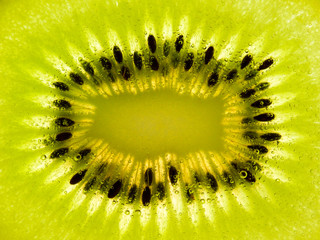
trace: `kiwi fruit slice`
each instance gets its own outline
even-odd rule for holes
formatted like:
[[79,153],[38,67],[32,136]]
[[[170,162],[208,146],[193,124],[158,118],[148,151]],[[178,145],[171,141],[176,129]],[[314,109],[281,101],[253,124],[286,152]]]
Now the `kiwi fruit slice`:
[[282,0],[272,1],[257,0],[223,1],[105,1],[45,0],[38,4],[28,1],[2,1],[1,6],[0,62],[1,82],[0,188],[1,200],[0,235],[2,239],[278,239],[316,239],[319,234],[319,159],[319,54],[319,5],[316,0],[310,2]]

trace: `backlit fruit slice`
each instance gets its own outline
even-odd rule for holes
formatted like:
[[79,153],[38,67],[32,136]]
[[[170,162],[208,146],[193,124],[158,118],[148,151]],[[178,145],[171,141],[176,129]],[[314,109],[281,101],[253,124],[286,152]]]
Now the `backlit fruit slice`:
[[35,3],[31,1],[5,2],[1,5],[0,56],[1,89],[0,104],[0,198],[0,239],[316,239],[319,235],[320,204],[319,199],[319,79],[320,74],[319,19],[319,6],[318,2],[245,0],[237,1],[99,1],[58,0]]

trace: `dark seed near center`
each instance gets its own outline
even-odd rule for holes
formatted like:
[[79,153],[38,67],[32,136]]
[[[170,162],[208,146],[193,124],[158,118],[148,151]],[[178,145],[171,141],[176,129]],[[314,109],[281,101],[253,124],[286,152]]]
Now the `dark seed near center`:
[[71,184],[73,185],[78,183],[84,179],[82,178],[84,178],[87,171],[87,169],[82,171],[81,171],[77,173],[71,178],[70,183]]
[[116,181],[113,185],[111,189],[110,187],[108,194],[108,198],[113,198],[117,196],[121,189],[122,185],[122,181],[120,180]]
[[261,99],[259,100],[258,100],[251,104],[252,107],[259,108],[264,108],[270,105],[272,104],[270,103],[272,103],[270,99]]
[[62,156],[63,156],[69,152],[69,148],[60,148],[55,150],[51,153],[50,158],[53,159],[58,158]]
[[115,59],[118,63],[122,63],[123,59],[123,56],[121,51],[119,47],[118,46],[114,46],[113,50],[113,54]]
[[209,76],[208,81],[208,86],[211,87],[215,86],[218,82],[219,75],[217,74],[219,73],[214,72]]
[[247,147],[252,150],[256,151],[260,154],[264,154],[268,152],[268,150],[265,146],[259,145],[248,145]]
[[252,55],[248,55],[250,54],[246,55],[243,59],[241,63],[241,69],[243,69],[248,66],[253,59]]
[[260,136],[260,137],[265,140],[268,141],[276,141],[281,139],[281,135],[277,133],[267,133]]
[[271,58],[270,58],[266,60],[259,66],[258,71],[260,71],[268,68],[273,64],[274,60]]
[[112,65],[111,61],[107,58],[105,57],[101,57],[100,60],[100,62],[102,66],[105,70],[110,70],[112,69]]
[[159,68],[159,63],[156,57],[154,56],[150,56],[150,68],[155,71],[157,71]]
[[149,48],[152,53],[155,53],[156,49],[156,40],[154,36],[153,35],[149,35],[148,38],[148,44]]
[[192,53],[188,53],[187,57],[185,61],[184,69],[187,71],[191,68],[193,64],[194,54]]
[[64,84],[66,83],[60,82],[54,82],[53,85],[58,89],[62,91],[69,91],[69,89],[68,85]]
[[139,52],[134,52],[134,56],[133,56],[135,67],[136,65],[137,69],[141,70],[142,68],[142,59],[141,54],[137,53]]
[[64,141],[71,138],[72,137],[72,133],[68,132],[63,132],[65,133],[60,133],[56,135],[56,141]]
[[54,106],[55,106],[61,109],[67,109],[71,108],[71,105],[68,101],[64,100],[54,100],[53,102]]
[[180,53],[178,52],[180,52],[182,48],[184,43],[184,39],[183,35],[179,35],[176,40],[175,42],[175,46],[176,52]]
[[94,75],[94,70],[90,63],[85,61],[83,61],[82,64],[83,69],[89,74],[92,76]]
[[214,176],[210,173],[207,173],[207,177],[210,187],[216,192],[218,189],[218,185],[217,181]]
[[148,186],[146,187],[145,188],[142,194],[142,202],[144,206],[148,206],[150,204],[151,198],[151,191],[149,187]]
[[214,48],[211,46],[206,50],[205,55],[205,64],[208,64],[211,60],[213,56],[214,52]]
[[131,74],[129,68],[125,66],[122,66],[121,70],[121,74],[124,79],[127,80],[131,77]]
[[169,178],[172,185],[175,185],[177,183],[178,179],[178,172],[176,168],[172,166],[170,166],[169,171]]
[[232,70],[227,74],[227,78],[225,79],[230,80],[231,80],[235,78],[237,75],[237,71],[238,70],[234,69]]
[[83,85],[84,83],[84,82],[80,75],[75,73],[70,73],[69,75],[71,80],[77,84],[79,85]]

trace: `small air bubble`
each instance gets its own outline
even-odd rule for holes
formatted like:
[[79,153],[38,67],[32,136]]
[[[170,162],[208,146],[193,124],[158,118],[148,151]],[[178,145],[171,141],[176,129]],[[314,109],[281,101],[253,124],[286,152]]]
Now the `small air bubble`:
[[242,178],[246,178],[247,176],[247,172],[245,171],[241,171],[240,174],[241,179]]
[[139,210],[135,210],[135,213],[139,215],[141,215],[141,211]]
[[180,192],[177,190],[175,190],[175,194],[178,194]]
[[125,212],[126,215],[129,215],[130,213],[129,209],[128,211],[127,209]]
[[81,154],[77,154],[74,158],[75,161],[80,161],[82,158]]
[[202,203],[205,203],[205,200],[204,199],[200,199],[201,204]]

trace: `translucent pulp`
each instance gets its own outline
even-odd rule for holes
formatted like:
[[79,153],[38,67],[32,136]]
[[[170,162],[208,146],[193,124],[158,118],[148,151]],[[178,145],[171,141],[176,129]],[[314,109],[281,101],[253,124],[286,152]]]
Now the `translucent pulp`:
[[170,152],[180,155],[184,155],[190,152],[210,150],[217,151],[223,147],[222,141],[223,133],[222,123],[223,107],[222,99],[218,98],[212,98],[204,99],[187,95],[179,95],[178,93],[168,90],[163,90],[159,91],[153,91],[143,92],[136,95],[130,94],[125,94],[113,96],[107,99],[103,98],[95,99],[96,111],[94,122],[90,131],[89,136],[101,139],[110,144],[111,147],[121,152],[131,154],[139,158],[151,157]]

